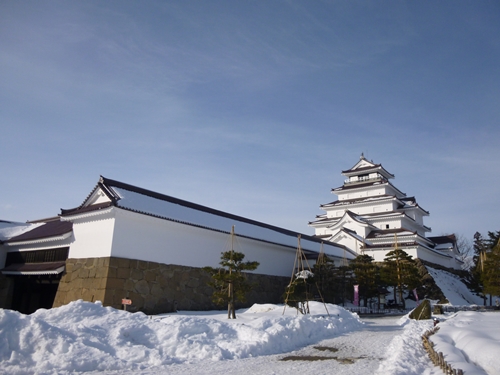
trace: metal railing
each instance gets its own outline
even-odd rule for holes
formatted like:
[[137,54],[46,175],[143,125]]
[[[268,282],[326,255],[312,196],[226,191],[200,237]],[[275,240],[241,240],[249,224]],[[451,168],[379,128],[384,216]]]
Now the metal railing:
[[375,177],[367,177],[369,176],[364,177],[360,177],[356,180],[352,180],[348,179],[343,182],[346,184],[348,184],[359,183],[374,180],[378,180],[382,178],[383,177],[379,175]]
[[402,308],[396,307],[392,308],[382,308],[380,309],[376,308],[351,306],[349,307],[344,307],[348,310],[355,313],[368,315],[371,314],[377,314],[392,315],[405,314],[414,309],[412,308]]
[[458,306],[444,305],[434,305],[434,310],[436,307],[440,308],[443,313],[452,313],[462,311],[493,311],[500,310],[500,308],[496,306],[471,305]]

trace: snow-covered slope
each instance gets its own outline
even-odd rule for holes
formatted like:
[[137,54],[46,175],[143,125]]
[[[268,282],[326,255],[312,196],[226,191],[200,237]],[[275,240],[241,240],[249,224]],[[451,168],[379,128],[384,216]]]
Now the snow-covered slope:
[[483,303],[483,299],[471,292],[458,276],[443,270],[440,270],[429,267],[427,267],[428,272],[433,278],[438,287],[440,288],[451,305],[459,306],[475,304],[482,305]]

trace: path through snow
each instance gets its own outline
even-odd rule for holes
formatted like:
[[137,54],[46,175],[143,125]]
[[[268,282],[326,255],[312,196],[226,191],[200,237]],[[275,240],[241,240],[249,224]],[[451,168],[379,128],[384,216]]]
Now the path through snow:
[[[171,365],[166,368],[149,369],[138,372],[134,370],[133,374],[152,375],[158,375],[167,372],[171,374],[202,374],[226,373],[230,374],[247,372],[253,375],[288,374],[315,375],[328,374],[344,375],[353,374],[375,374],[389,353],[391,340],[403,334],[404,327],[398,324],[400,317],[364,318],[365,327],[361,330],[352,332],[333,338],[321,341],[315,344],[293,352],[281,354],[234,360],[222,361],[204,361],[192,364]],[[415,373],[424,373],[428,375],[440,374],[437,368],[435,372],[432,365],[429,361],[429,366]],[[391,368],[390,373],[397,374],[398,372]],[[106,372],[106,374],[116,374],[116,372]],[[378,373],[384,373],[382,368]],[[418,336],[418,345],[421,340]]]

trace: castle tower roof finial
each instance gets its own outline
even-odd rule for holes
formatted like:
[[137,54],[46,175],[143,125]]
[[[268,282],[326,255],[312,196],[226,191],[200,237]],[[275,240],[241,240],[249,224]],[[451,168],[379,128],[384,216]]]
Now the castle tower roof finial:
[[360,158],[360,160],[364,160],[365,159],[364,154],[362,151]]

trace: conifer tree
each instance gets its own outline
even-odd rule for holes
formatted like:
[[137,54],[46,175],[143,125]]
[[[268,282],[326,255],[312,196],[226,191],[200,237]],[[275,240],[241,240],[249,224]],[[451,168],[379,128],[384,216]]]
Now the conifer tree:
[[488,294],[493,295],[500,296],[500,239],[494,247],[488,253],[484,262],[484,269],[482,273],[482,280],[484,287],[484,292]]
[[[474,250],[474,258],[473,256],[474,265],[471,270],[471,274],[474,282],[476,291],[481,294],[484,300],[484,306],[487,302],[487,294],[490,293],[490,305],[492,292],[491,294],[491,289],[494,283],[495,273],[494,264],[495,264],[496,252],[495,248],[498,244],[500,237],[500,231],[494,232],[489,231],[487,239],[483,238],[481,234],[477,231],[474,235],[474,242],[473,246]],[[490,258],[490,254],[492,259],[488,262],[486,261]],[[486,283],[488,283],[488,287],[487,289]]]
[[420,285],[420,279],[417,266],[411,256],[401,249],[397,248],[386,254],[381,272],[382,279],[389,285],[394,286],[394,298],[397,302],[396,294],[396,290],[404,309],[406,307],[404,298],[403,297],[404,289],[413,289]]
[[251,271],[257,269],[259,262],[243,262],[245,256],[242,252],[230,251],[222,252],[220,264],[220,268],[206,267],[202,268],[212,276],[212,281],[207,284],[214,289],[212,296],[213,302],[218,305],[222,305],[227,303],[228,309],[228,319],[236,319],[235,308],[235,302],[245,302],[247,293],[251,290],[252,286],[248,281],[242,271]]
[[336,268],[333,260],[329,257],[323,253],[321,253],[317,261],[313,266],[312,270],[316,284],[320,292],[323,297],[325,302],[334,303],[336,284],[337,284],[336,275]]
[[360,299],[363,299],[365,308],[367,305],[367,300],[378,295],[377,284],[377,277],[378,269],[373,262],[374,259],[371,256],[362,254],[364,255],[359,255],[351,262],[350,266],[354,274],[354,282],[359,285],[359,293]]
[[286,304],[295,308],[302,314],[308,314],[310,311],[308,301],[315,299],[311,291],[315,288],[315,274],[308,270],[303,270],[298,272],[294,275],[293,279],[287,287],[283,297]]
[[470,272],[472,277],[473,282],[473,286],[476,292],[482,296],[484,300],[484,304],[486,304],[486,297],[483,293],[484,289],[482,278],[482,274],[484,269],[484,260],[486,253],[488,250],[488,245],[486,240],[482,236],[478,231],[474,235],[473,250],[474,248],[473,265]]
[[351,267],[347,265],[342,265],[334,269],[335,289],[336,296],[335,303],[341,303],[344,307],[346,299],[353,300],[353,284],[354,286],[352,271]]

